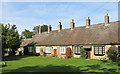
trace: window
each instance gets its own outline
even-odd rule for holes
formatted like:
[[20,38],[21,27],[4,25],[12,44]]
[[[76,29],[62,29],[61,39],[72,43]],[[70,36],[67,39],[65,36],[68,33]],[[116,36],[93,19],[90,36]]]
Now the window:
[[81,47],[79,46],[75,46],[75,54],[80,54],[80,51]]
[[46,47],[46,53],[51,53],[51,47]]
[[28,52],[32,52],[32,47],[28,47]]
[[24,52],[24,48],[22,46],[22,54]]
[[60,47],[60,54],[66,54],[66,47]]
[[105,53],[104,46],[95,46],[94,49],[94,54],[97,55],[104,55]]
[[118,49],[120,55],[120,46],[118,46]]
[[40,47],[37,46],[36,49],[36,53],[40,53]]

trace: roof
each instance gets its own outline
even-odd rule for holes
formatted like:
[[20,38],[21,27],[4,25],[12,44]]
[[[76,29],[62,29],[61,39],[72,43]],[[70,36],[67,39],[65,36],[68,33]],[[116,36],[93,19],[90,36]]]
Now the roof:
[[91,25],[90,26],[89,28],[86,28],[86,26],[76,27],[72,30],[70,29],[62,29],[59,33],[58,30],[54,30],[49,33],[45,32],[43,32],[40,34],[36,34],[32,39],[27,41],[25,45],[27,44],[31,44],[32,42],[32,44],[41,45],[49,46],[54,45],[73,45],[88,44],[113,44],[120,43],[120,35],[119,37],[120,29],[119,31],[120,26],[118,25],[120,25],[120,21],[115,21],[117,22],[110,22],[108,26],[104,26],[106,25],[103,23]]
[[30,44],[30,40],[32,39],[22,39],[20,47],[21,45],[21,47],[24,46],[28,46],[26,45]]

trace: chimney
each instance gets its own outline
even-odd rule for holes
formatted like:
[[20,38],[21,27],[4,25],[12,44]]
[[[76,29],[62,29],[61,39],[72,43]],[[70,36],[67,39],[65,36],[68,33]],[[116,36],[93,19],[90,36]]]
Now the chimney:
[[39,35],[42,31],[41,30],[41,26],[39,26]]
[[51,29],[51,25],[49,25],[48,28],[48,33],[50,33]]
[[73,19],[72,18],[71,25],[71,29],[72,31],[75,26],[73,25],[75,24]]
[[90,24],[90,22],[89,15],[86,20],[86,28],[89,28]]
[[105,18],[105,24],[109,24],[109,18],[108,13],[106,13]]
[[58,32],[60,32],[62,28],[61,22],[59,22],[58,27]]

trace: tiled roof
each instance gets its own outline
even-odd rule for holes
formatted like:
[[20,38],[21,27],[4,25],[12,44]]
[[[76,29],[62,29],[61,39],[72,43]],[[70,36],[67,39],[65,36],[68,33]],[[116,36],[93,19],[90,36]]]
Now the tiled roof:
[[73,30],[69,29],[62,29],[59,33],[58,30],[54,30],[49,33],[45,32],[43,32],[40,34],[36,34],[32,39],[27,41],[28,42],[24,41],[28,44],[35,43],[37,45],[49,45],[47,46],[52,45],[73,45],[88,44],[113,44],[120,43],[120,35],[119,37],[120,30],[117,28],[120,28],[120,21],[116,21],[118,22],[113,22],[109,23],[108,27],[107,25],[106,27],[104,23],[91,25],[90,26],[89,28],[86,28],[86,26],[79,27],[75,27]]

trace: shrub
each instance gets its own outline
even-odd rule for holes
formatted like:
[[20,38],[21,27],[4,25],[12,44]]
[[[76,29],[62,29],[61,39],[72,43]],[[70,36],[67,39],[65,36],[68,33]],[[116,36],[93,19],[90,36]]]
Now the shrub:
[[71,48],[67,48],[66,51],[66,57],[69,58],[71,57]]
[[87,54],[86,56],[86,50],[83,48],[81,48],[80,53],[82,58],[86,58]]
[[120,66],[120,59],[118,62],[118,66]]
[[58,55],[55,55],[56,58]]
[[108,58],[113,61],[116,61],[117,59],[117,51],[114,50],[116,49],[112,47],[111,46],[107,52]]
[[54,54],[51,54],[51,57],[54,57]]
[[40,51],[41,49],[41,53],[43,53],[43,49],[41,47]]
[[41,47],[40,52],[40,53],[43,57],[44,52],[43,54],[43,49]]
[[43,56],[45,56],[45,52],[43,52]]

